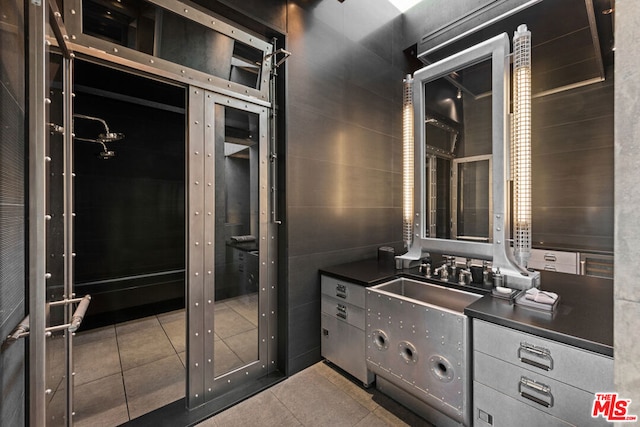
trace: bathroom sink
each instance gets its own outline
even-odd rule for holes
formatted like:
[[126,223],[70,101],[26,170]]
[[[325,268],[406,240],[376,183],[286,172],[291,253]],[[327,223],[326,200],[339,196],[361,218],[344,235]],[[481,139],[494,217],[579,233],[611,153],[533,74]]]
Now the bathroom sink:
[[421,304],[426,304],[454,311],[459,313],[463,313],[465,308],[483,296],[476,294],[416,280],[404,278],[399,278],[370,288],[384,294],[392,294],[407,300],[413,300]]
[[376,374],[376,382],[384,393],[401,402],[406,401],[416,403],[412,408],[434,425],[448,426],[471,425],[471,411],[470,320],[464,313],[465,307],[482,297],[481,295],[408,278],[398,278],[366,289],[367,339],[366,353],[368,369]]

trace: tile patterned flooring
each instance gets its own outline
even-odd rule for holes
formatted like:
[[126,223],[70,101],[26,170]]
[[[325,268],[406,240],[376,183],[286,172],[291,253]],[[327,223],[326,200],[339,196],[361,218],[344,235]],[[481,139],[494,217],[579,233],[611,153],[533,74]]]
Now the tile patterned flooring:
[[[185,373],[186,351],[185,345],[186,319],[184,309],[87,331],[79,331],[74,338],[74,363],[75,369],[74,384],[74,426],[116,426],[184,397],[185,393]],[[226,372],[257,358],[257,293],[217,302],[215,310],[214,347],[214,358],[218,363],[216,373]],[[64,396],[64,387],[60,386],[53,395],[51,408],[57,408]]]
[[377,427],[396,426],[433,427],[429,423],[373,388],[365,389],[352,381],[324,362],[319,362],[276,385],[232,407],[197,425],[199,427],[272,427],[305,426],[311,427],[338,426]]
[[[74,341],[75,377],[74,426],[110,427],[116,426],[184,397],[185,393],[185,314],[183,309],[97,329],[77,333]],[[199,424],[200,427],[267,426],[426,426],[430,424],[373,388],[365,389],[326,363],[319,362],[276,385]],[[255,343],[257,339],[257,299],[253,294],[216,303],[215,356],[221,373],[232,369],[256,358],[256,349],[247,343]],[[51,399],[63,399],[63,386],[60,386]]]

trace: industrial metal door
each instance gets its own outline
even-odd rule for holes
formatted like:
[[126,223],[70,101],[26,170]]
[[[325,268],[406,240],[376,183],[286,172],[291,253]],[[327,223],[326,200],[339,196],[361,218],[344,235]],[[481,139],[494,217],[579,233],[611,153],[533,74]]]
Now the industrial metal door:
[[269,110],[265,107],[192,87],[189,92],[188,205],[188,248],[187,289],[188,337],[187,394],[188,406],[193,407],[218,398],[230,391],[265,376],[275,369],[276,340],[275,227],[270,205],[270,169],[274,153],[269,150]]
[[29,416],[31,425],[71,425],[73,412],[72,333],[79,327],[91,297],[75,298],[73,287],[73,253],[72,240],[73,206],[72,135],[71,131],[72,103],[71,93],[73,54],[66,45],[67,36],[56,1],[29,1],[29,124],[29,315],[16,330],[16,337],[29,336]]

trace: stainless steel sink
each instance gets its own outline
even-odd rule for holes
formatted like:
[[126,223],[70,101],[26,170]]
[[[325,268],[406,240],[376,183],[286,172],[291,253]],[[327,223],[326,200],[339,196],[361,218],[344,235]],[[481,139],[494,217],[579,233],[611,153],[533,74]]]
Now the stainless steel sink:
[[409,407],[436,426],[471,426],[470,385],[470,349],[469,320],[464,313],[464,308],[481,297],[480,295],[406,278],[400,278],[367,289],[366,297],[367,331],[367,344],[366,349],[367,367],[377,375],[376,383],[379,390]]
[[382,293],[387,293],[403,297],[407,299],[441,308],[463,313],[465,307],[479,299],[481,295],[471,293],[433,284],[405,278],[399,278],[383,284],[370,288]]

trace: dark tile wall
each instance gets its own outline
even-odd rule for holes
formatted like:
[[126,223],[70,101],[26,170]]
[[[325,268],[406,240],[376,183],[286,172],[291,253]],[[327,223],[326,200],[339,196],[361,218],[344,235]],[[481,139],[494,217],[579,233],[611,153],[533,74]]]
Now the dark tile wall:
[[288,62],[287,169],[288,289],[288,374],[292,374],[320,359],[320,289],[318,269],[327,266],[376,256],[377,247],[390,244],[401,250],[401,99],[405,65],[402,53],[401,20],[397,11],[384,1],[372,9],[364,0],[343,2],[333,1],[312,2],[300,0],[289,3],[287,49],[293,53]]
[[0,284],[0,385],[2,398],[0,400],[0,425],[25,425],[25,367],[26,340],[22,339],[10,345],[6,344],[5,339],[23,318],[26,312],[25,277],[25,168],[25,63],[26,55],[24,43],[24,1],[8,1],[3,3],[0,20]]
[[532,106],[532,175],[533,193],[532,229],[534,244],[549,246],[561,245],[570,247],[608,251],[613,251],[614,204],[613,196],[614,192],[614,81],[612,72],[606,81],[581,88],[535,99]]

